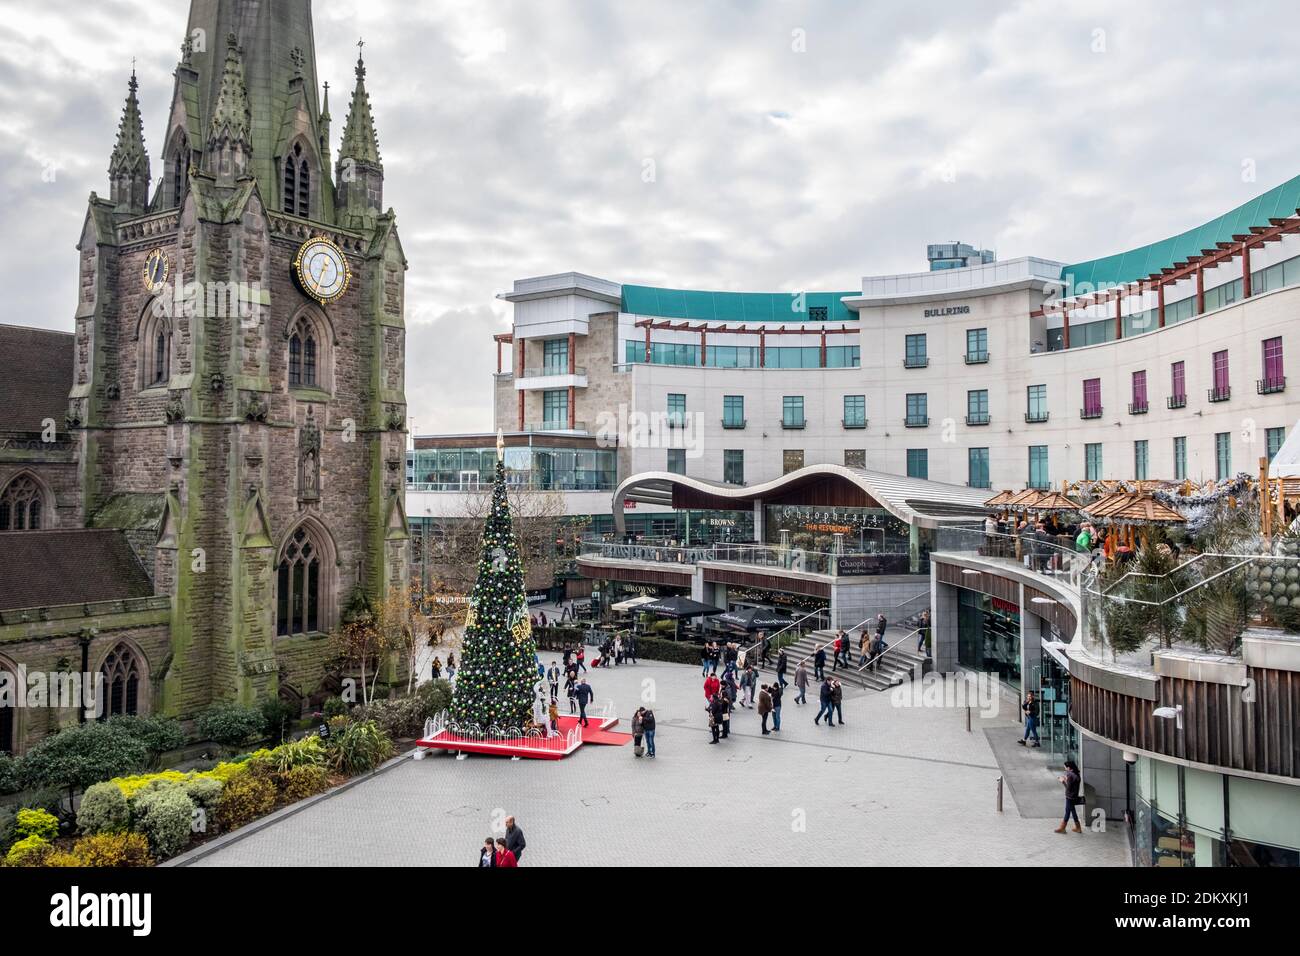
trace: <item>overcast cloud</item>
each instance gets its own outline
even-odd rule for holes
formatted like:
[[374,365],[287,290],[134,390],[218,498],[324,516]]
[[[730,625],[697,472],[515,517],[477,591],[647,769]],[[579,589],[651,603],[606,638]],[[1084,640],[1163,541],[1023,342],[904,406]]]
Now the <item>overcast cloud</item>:
[[[1004,258],[1030,254],[1071,261],[1119,251],[1193,226],[1300,172],[1300,83],[1295,70],[1300,29],[1290,3],[1091,3],[637,2],[315,0],[319,78],[331,81],[335,144],[342,130],[358,35],[366,38],[367,79],[386,169],[386,203],[395,208],[407,256],[408,398],[420,433],[490,428],[493,334],[508,327],[508,307],[494,298],[517,278],[573,269],[624,282],[735,290],[853,289],[864,274],[922,270],[925,243],[955,239],[991,246]],[[5,0],[0,5],[0,275],[3,322],[71,329],[78,267],[74,250],[90,190],[107,194],[107,167],[132,61],[136,56],[147,146],[158,149],[188,5],[181,0]]]

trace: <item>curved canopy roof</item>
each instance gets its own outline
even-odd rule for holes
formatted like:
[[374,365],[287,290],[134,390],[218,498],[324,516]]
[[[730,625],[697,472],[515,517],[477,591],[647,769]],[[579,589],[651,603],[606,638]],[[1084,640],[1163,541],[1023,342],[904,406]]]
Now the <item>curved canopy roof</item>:
[[829,479],[849,484],[859,490],[901,521],[931,528],[954,524],[967,524],[983,518],[989,511],[984,505],[986,490],[828,464],[816,464],[799,469],[767,482],[745,486],[713,482],[668,472],[646,472],[626,478],[613,492],[613,514],[618,533],[624,530],[624,501],[629,500],[673,507],[674,491],[688,490],[706,495],[722,504],[734,503],[739,511],[758,500],[780,497],[788,503],[796,503],[800,489]]

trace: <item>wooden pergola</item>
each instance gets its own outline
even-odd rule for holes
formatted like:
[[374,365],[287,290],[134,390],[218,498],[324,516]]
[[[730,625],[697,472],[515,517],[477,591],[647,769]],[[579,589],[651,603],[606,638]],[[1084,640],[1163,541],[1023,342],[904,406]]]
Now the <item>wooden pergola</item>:
[[1136,545],[1137,529],[1157,524],[1181,524],[1186,522],[1186,518],[1176,510],[1158,501],[1148,493],[1115,492],[1104,496],[1080,509],[1089,519],[1110,527],[1113,531],[1108,537],[1107,555],[1113,553],[1117,538],[1123,537],[1126,545],[1131,549]]

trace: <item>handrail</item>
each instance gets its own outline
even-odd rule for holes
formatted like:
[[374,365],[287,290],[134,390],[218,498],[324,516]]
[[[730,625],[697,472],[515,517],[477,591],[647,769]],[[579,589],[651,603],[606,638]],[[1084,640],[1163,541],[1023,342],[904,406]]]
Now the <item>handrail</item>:
[[[865,625],[876,620],[877,615],[871,615],[856,624],[844,630],[846,634],[850,635],[856,630],[860,630]],[[888,608],[891,611],[904,606],[922,598],[930,597],[928,590]],[[816,651],[830,646],[834,643],[834,639],[823,644],[814,646],[813,654],[807,655],[797,663],[795,667],[812,659]]]
[[[825,609],[818,608],[793,621],[773,634],[748,646],[741,650],[740,654],[747,659],[749,652],[761,646],[764,642],[773,640],[781,634],[804,621],[813,616],[822,614]],[[760,667],[761,665],[761,655],[760,657]],[[778,654],[780,649],[778,646]]]
[[859,674],[869,666],[873,665],[879,660],[895,649],[903,645],[908,640],[923,630],[923,628],[915,628],[905,636],[889,646],[879,654],[871,658],[870,661],[865,661],[855,670]]

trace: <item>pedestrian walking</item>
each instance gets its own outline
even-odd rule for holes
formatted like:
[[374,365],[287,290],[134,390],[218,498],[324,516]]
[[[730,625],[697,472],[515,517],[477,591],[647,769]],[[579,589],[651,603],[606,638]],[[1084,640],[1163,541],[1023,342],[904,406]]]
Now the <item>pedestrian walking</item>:
[[785,650],[781,649],[778,654],[776,672],[778,684],[783,688],[788,686],[788,681],[785,676],[788,666],[788,657]]
[[717,676],[713,674],[709,674],[705,678],[703,685],[703,689],[706,700],[711,700],[721,691],[721,682]]
[[655,747],[655,733],[656,727],[655,716],[652,708],[644,708],[642,714],[642,728],[645,735],[646,745],[646,753],[648,758],[655,758],[656,754]]
[[742,689],[741,706],[752,706],[755,699],[755,689],[757,681],[757,673],[751,664],[747,664],[741,678],[741,687]]
[[642,741],[644,732],[643,720],[644,708],[640,707],[634,712],[631,723],[631,727],[634,743],[634,756],[639,758],[643,755],[644,749]]
[[1041,747],[1037,728],[1038,724],[1039,707],[1033,691],[1029,691],[1022,705],[1022,712],[1024,719],[1024,732],[1022,738],[1019,742],[1021,746],[1027,746],[1027,741],[1032,737],[1034,747]]
[[930,611],[926,609],[922,611],[918,630],[918,636],[917,653],[924,653],[929,657],[930,619]]
[[[514,817],[510,816],[505,819],[506,831],[504,843],[506,848],[513,856],[516,862],[521,861],[524,850],[526,846],[526,841],[522,829],[518,826]],[[498,843],[504,842],[499,840]]]
[[835,710],[839,725],[844,725],[844,720],[842,714],[842,706],[843,692],[841,683],[837,680],[832,680],[832,703]]
[[1068,823],[1072,818],[1074,822],[1073,832],[1081,833],[1082,831],[1076,807],[1083,802],[1079,795],[1081,779],[1077,764],[1072,760],[1066,760],[1064,764],[1065,773],[1057,779],[1062,783],[1065,791],[1065,815],[1060,825],[1054,832],[1065,833]]
[[586,672],[587,669],[585,663],[585,648],[582,644],[577,647],[575,658],[578,669],[582,672]]
[[814,722],[819,725],[822,715],[827,717],[827,726],[833,726],[833,690],[829,678],[823,677],[819,695],[820,708]]
[[760,631],[759,634],[761,649],[760,667],[769,664],[772,641],[765,631]]
[[550,731],[552,736],[559,734],[559,715],[557,697],[551,696],[548,712]]
[[556,662],[552,661],[550,667],[547,672],[549,686],[550,698],[558,698],[559,685],[561,674],[560,670]]
[[577,686],[575,692],[579,710],[579,723],[586,728],[589,724],[586,712],[587,705],[594,697],[594,692],[584,677]]
[[496,855],[495,840],[490,836],[484,840],[484,845],[480,850],[480,854],[478,864],[479,868],[490,867],[494,867],[496,864],[495,859]]
[[783,691],[779,684],[775,683],[768,686],[769,697],[771,697],[772,706],[773,732],[779,732],[781,728],[781,711]]
[[825,645],[818,647],[814,655],[814,678],[817,680],[823,680],[825,676],[824,668],[826,657]]
[[726,695],[724,685],[724,692],[718,696],[722,704],[721,717],[721,738],[725,739],[729,737],[730,722],[734,707],[733,703]]
[[711,657],[710,656],[709,646],[706,644],[701,646],[701,665],[702,669],[701,674],[702,677],[707,677],[709,673]]
[[574,714],[577,708],[577,682],[575,676],[576,670],[568,676],[565,683],[566,695],[568,700],[570,716]]
[[806,694],[809,678],[805,662],[801,660],[797,666],[794,679],[794,683],[797,689],[797,694],[795,698],[795,703],[801,705],[806,703]]
[[503,838],[496,839],[496,848],[494,862],[494,867],[518,867],[518,861],[516,856],[507,848],[507,841]]
[[626,658],[630,659],[632,664],[637,664],[637,639],[635,634],[629,634],[626,641],[625,654]]
[[708,700],[706,707],[708,713],[709,725],[712,737],[710,743],[715,745],[719,742],[722,723],[722,715],[724,707],[722,696],[718,693]]
[[768,689],[768,685],[763,684],[758,694],[757,711],[761,721],[761,731],[762,735],[769,735],[768,720],[771,710],[771,697]]

